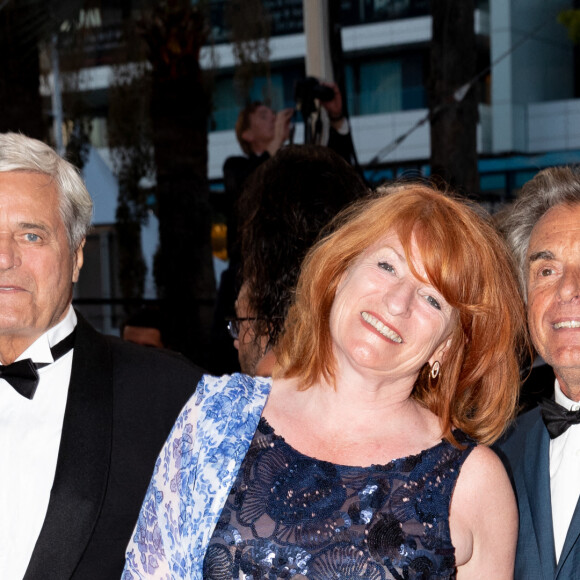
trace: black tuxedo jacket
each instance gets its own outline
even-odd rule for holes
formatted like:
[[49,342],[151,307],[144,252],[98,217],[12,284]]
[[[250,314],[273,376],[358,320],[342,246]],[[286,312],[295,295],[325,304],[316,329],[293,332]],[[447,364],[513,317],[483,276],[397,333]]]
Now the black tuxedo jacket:
[[118,580],[123,570],[126,546],[131,536],[159,452],[181,408],[193,393],[202,373],[199,369],[180,355],[136,345],[99,334],[78,314],[78,322],[73,357],[71,377],[55,476],[46,517],[28,567],[24,580]]
[[518,417],[515,426],[499,444],[499,454],[510,476],[517,497],[519,516],[519,531],[514,574],[514,580],[580,580],[580,500],[577,504],[566,537],[558,563],[556,565],[551,504],[550,479],[550,439],[546,428],[542,420],[540,407],[537,407]]
[[559,560],[556,565],[551,504],[550,479],[550,438],[541,416],[541,409],[536,405],[544,397],[553,397],[555,376],[552,368],[545,364],[533,368],[529,377],[523,387],[521,401],[531,410],[519,416],[504,437],[494,447],[504,463],[517,497],[519,516],[519,531],[514,576],[514,580],[580,580],[580,500],[577,504],[566,537]]
[[554,398],[554,393],[555,375],[552,367],[546,364],[542,364],[537,366],[532,367],[531,372],[525,374],[524,382],[521,388],[519,400],[520,406],[518,415],[536,407],[543,398]]

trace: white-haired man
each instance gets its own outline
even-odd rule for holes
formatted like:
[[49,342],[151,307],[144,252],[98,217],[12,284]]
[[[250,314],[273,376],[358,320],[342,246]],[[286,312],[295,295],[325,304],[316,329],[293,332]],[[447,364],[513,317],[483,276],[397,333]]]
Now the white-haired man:
[[15,133],[0,134],[0,364],[0,577],[4,580],[108,579],[121,577],[125,551],[158,453],[181,407],[194,390],[201,371],[180,357],[99,335],[71,306],[73,288],[83,264],[83,249],[92,214],[92,201],[77,171],[45,144]]

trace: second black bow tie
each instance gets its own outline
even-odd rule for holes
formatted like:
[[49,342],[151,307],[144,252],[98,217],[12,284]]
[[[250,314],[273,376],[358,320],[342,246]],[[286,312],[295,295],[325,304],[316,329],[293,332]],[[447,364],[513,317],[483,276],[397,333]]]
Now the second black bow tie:
[[23,396],[29,399],[33,398],[38,383],[39,377],[38,372],[35,365],[31,359],[25,359],[6,365],[0,366],[0,377],[4,379],[19,393]]
[[[33,399],[39,380],[38,369],[46,366],[51,363],[35,363],[29,358],[14,362],[8,365],[0,365],[0,378],[4,379],[21,395],[29,399]],[[50,349],[54,361],[61,357],[73,348],[75,335],[74,331]]]
[[548,431],[551,439],[553,439],[561,435],[572,425],[580,424],[580,411],[569,411],[551,399],[544,398],[539,404],[541,408],[542,417]]

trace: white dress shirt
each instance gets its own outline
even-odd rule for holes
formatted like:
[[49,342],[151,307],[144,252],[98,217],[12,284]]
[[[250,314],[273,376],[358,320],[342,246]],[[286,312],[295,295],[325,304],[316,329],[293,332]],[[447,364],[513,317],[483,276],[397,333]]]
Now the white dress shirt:
[[[556,562],[559,560],[571,520],[580,496],[580,424],[571,426],[560,436],[550,441],[550,480],[552,515],[554,534]],[[580,410],[580,403],[568,399],[562,392],[557,379],[555,385],[555,402],[569,410]]]
[[[72,365],[72,350],[53,363],[38,370],[40,379],[34,398],[30,400],[22,396],[4,379],[0,379],[0,577],[4,580],[21,580],[24,575],[44,521],[54,478]],[[73,331],[78,320],[71,306],[66,316],[61,322],[37,339],[17,360],[30,358],[35,362],[54,362],[50,349]]]

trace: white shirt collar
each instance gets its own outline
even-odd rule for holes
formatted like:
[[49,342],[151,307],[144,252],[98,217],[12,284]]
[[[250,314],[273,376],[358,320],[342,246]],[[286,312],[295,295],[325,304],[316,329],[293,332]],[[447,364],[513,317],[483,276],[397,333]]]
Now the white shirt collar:
[[71,304],[65,317],[56,325],[50,328],[25,350],[16,360],[20,360],[30,358],[35,362],[40,363],[51,363],[54,361],[50,349],[72,332],[76,326],[77,322],[77,317]]
[[568,410],[573,410],[575,411],[580,409],[580,402],[574,401],[570,399],[562,392],[561,388],[557,379],[555,381],[555,402]]

